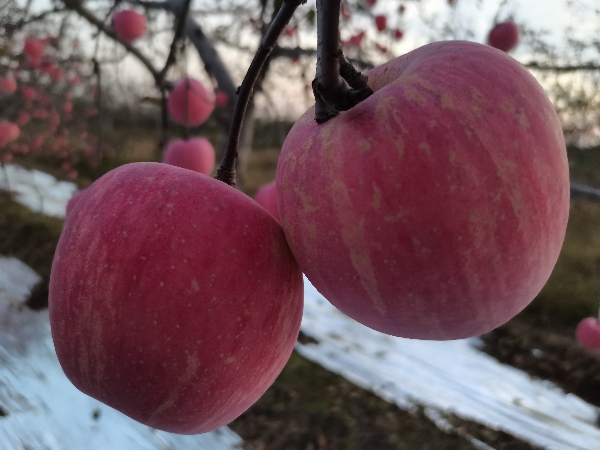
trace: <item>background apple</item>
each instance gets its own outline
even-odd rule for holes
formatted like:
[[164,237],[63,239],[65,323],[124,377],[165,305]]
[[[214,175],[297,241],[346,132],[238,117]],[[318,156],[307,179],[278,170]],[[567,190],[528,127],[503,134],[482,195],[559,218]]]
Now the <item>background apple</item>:
[[392,335],[424,339],[457,339],[484,333],[508,321],[528,304],[545,284],[556,261],[565,235],[569,204],[569,181],[565,142],[554,108],[533,76],[511,57],[488,46],[462,41],[447,41],[427,45],[369,71],[368,78],[374,94],[356,106],[319,126],[314,120],[314,109],[309,110],[295,123],[283,146],[277,169],[277,202],[283,230],[301,269],[321,294],[346,314],[369,327]]
[[519,30],[516,24],[512,22],[503,22],[495,25],[488,36],[488,44],[493,47],[503,51],[507,52],[516,47],[519,37]]
[[171,92],[168,99],[168,111],[174,120],[187,126],[197,126],[205,122],[212,112],[215,104],[214,94],[206,90],[200,82],[191,78],[187,78],[180,81]]
[[195,171],[209,176],[213,171],[215,163],[215,152],[211,144],[207,139],[200,137],[196,137],[186,140],[176,140],[171,142],[166,149],[163,158],[164,163]]
[[600,324],[597,319],[592,317],[589,317],[582,320],[578,325],[576,329],[576,338],[579,343],[584,347],[591,350],[600,350]]
[[280,219],[277,207],[276,190],[276,181],[273,181],[261,187],[258,191],[255,196],[255,200],[268,211],[279,221]]
[[298,334],[303,306],[303,284],[302,275],[287,245],[281,228],[274,218],[247,196],[222,182],[195,172],[160,163],[135,163],[119,167],[98,179],[74,205],[68,216],[56,250],[50,279],[49,306],[51,331],[59,361],[66,375],[80,390],[149,426],[172,432],[191,434],[206,432],[227,424],[254,403],[272,383],[290,356]]
[[133,10],[123,10],[114,14],[113,19],[113,27],[118,37],[126,43],[131,43],[145,34],[146,30],[146,18],[141,14]]

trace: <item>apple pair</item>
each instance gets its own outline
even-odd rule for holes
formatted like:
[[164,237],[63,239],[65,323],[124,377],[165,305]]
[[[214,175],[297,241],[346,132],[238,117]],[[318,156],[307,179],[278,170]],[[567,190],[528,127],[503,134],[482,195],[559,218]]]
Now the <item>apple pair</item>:
[[289,357],[299,330],[303,296],[302,271],[332,304],[363,324],[391,335],[425,339],[457,339],[486,332],[510,319],[530,302],[545,283],[556,261],[565,234],[569,201],[568,166],[560,122],[543,89],[524,67],[501,51],[477,44],[455,41],[429,44],[368,72],[374,95],[323,124],[315,124],[312,108],[294,125],[284,144],[277,169],[276,194],[281,226],[263,207],[228,185],[198,173],[163,164],[139,163],[119,167],[96,181],[71,210],[59,242],[52,269],[49,302],[51,326],[57,354],[66,374],[79,389],[149,426],[180,433],[201,433],[224,425],[247,409],[271,384]]

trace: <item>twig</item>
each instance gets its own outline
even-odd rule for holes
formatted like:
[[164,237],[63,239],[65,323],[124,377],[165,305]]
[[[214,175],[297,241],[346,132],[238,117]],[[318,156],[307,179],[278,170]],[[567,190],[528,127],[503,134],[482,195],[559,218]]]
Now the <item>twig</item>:
[[235,162],[237,157],[237,153],[244,116],[256,81],[260,75],[263,66],[269,57],[280,35],[298,7],[307,0],[284,0],[284,2],[263,38],[259,46],[251,64],[239,89],[238,100],[236,104],[228,141],[224,157],[217,171],[215,178],[228,184],[235,187]]
[[161,78],[164,79],[170,67],[175,63],[176,59],[177,48],[177,44],[182,37],[185,29],[185,25],[188,14],[189,8],[190,8],[191,0],[185,0],[182,9],[176,15],[177,19],[177,23],[174,37],[171,44],[170,49],[165,65],[160,73]]
[[367,84],[367,78],[356,71],[344,56],[342,50],[339,31],[340,0],[317,0],[317,27],[318,39],[316,76],[312,84],[316,102],[315,111],[315,120],[320,123],[326,121],[335,116],[341,111],[346,111],[370,96],[373,92]]

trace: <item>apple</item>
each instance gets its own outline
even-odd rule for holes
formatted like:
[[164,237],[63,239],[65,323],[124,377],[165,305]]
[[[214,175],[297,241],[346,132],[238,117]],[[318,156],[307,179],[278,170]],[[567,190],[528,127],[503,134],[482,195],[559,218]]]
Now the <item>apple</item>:
[[2,90],[6,92],[7,93],[13,93],[17,88],[17,84],[16,80],[10,77],[6,77],[4,78],[0,78],[0,90]]
[[222,108],[226,107],[229,103],[229,97],[225,92],[221,90],[217,90],[215,94],[215,105]]
[[395,39],[399,40],[403,38],[404,34],[404,32],[402,30],[398,29],[396,29],[393,34]]
[[375,17],[375,23],[378,30],[378,31],[382,31],[386,29],[387,27],[387,20],[386,16],[382,15],[379,15]]
[[26,100],[32,100],[36,97],[37,93],[36,93],[35,89],[28,87],[23,90],[23,96],[24,96]]
[[279,374],[290,355],[298,335],[303,306],[303,278],[276,220],[249,197],[224,183],[195,172],[160,163],[133,163],[116,168],[93,183],[70,210],[57,246],[50,277],[49,300],[50,325],[58,359],[67,377],[82,391],[148,426],[180,434],[197,434],[217,429],[237,417],[261,396]]
[[42,55],[46,46],[45,42],[41,40],[38,40],[30,37],[25,39],[24,47],[22,52],[34,61],[31,62],[36,62]]
[[213,93],[207,91],[199,81],[191,78],[187,78],[182,80],[174,87],[169,96],[168,101],[168,111],[174,120],[187,126],[197,126],[205,122],[212,112],[214,108],[215,101]]
[[28,113],[23,111],[23,112],[20,113],[17,120],[17,125],[19,126],[23,126],[27,124],[30,121],[31,117]]
[[579,343],[584,347],[591,350],[600,350],[600,324],[597,319],[592,317],[589,317],[582,320],[578,325],[576,329],[576,338]]
[[146,30],[146,17],[133,10],[122,10],[113,15],[113,27],[116,35],[123,41],[127,43],[131,43],[145,34]]
[[508,52],[517,46],[519,35],[519,28],[512,22],[506,22],[502,23],[496,24],[490,32],[488,38],[488,44],[493,47],[503,51]]
[[5,121],[0,121],[0,147],[4,146],[4,145],[17,139],[20,135],[20,130],[19,126],[11,122]]
[[551,102],[535,78],[513,58],[488,46],[464,41],[447,41],[425,45],[368,72],[368,82],[375,94],[323,124],[316,124],[312,107],[296,122],[286,138],[279,159],[276,176],[278,209],[285,235],[299,266],[318,291],[336,307],[362,324],[387,334],[418,339],[459,339],[484,333],[508,321],[530,302],[546,282],[556,262],[565,235],[569,206],[569,180],[566,150],[561,127]]
[[256,202],[265,208],[274,217],[279,221],[280,220],[279,215],[277,208],[276,189],[276,181],[273,181],[261,187],[256,194],[255,197]]
[[215,152],[211,144],[207,139],[201,137],[198,137],[187,140],[176,140],[170,143],[165,151],[163,159],[164,163],[194,171],[208,175],[212,174],[215,164]]

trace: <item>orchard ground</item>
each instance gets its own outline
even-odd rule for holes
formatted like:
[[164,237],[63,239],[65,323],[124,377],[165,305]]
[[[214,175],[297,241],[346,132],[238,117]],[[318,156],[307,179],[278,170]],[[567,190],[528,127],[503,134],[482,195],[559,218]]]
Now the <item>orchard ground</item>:
[[[497,449],[529,449],[534,447],[507,434],[455,418],[449,418],[458,432],[443,432],[421,413],[406,412],[294,353],[282,374],[258,403],[230,425],[253,449],[466,449],[474,447],[461,435],[467,434]],[[552,381],[567,392],[572,392],[593,404],[600,405],[600,355],[581,348],[574,339],[575,326],[582,317],[596,315],[600,292],[600,204],[583,199],[573,199],[565,244],[558,263],[548,284],[532,304],[521,314],[504,326],[483,336],[483,350],[501,361],[526,371],[532,376]],[[62,220],[39,215],[14,202],[6,192],[0,192],[0,255],[19,257],[47,280],[56,243],[62,227]],[[78,165],[80,187],[85,187],[104,172],[126,162],[156,160],[158,135],[143,127],[130,127],[115,126],[104,135],[104,146],[114,148],[97,168]],[[275,141],[284,136],[288,125],[264,125],[262,142],[253,150],[244,189],[251,197],[260,186],[274,179],[278,153]],[[600,149],[581,150],[569,149],[572,179],[600,185]],[[17,155],[14,162],[29,167],[35,167],[66,180],[58,164],[49,156]],[[28,305],[42,309],[47,303],[47,286],[42,282],[34,291]],[[219,136],[209,136],[217,149],[220,145]]]

